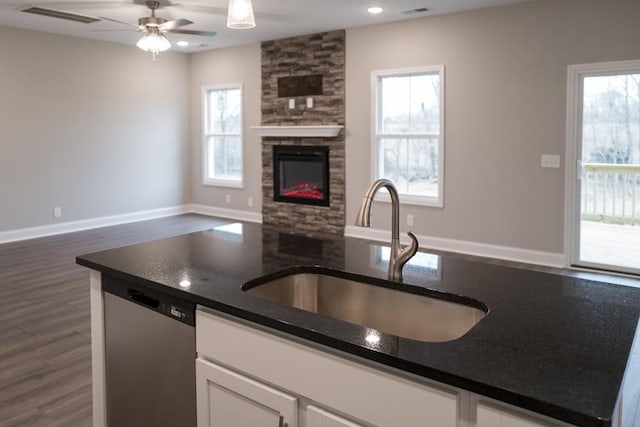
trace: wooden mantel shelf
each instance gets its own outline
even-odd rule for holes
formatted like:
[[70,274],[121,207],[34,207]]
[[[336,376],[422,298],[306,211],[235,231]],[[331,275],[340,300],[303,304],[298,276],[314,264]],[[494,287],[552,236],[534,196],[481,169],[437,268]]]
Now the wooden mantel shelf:
[[264,137],[334,137],[338,135],[344,126],[340,125],[307,125],[291,126],[272,125],[268,126],[252,126],[252,129],[255,129],[259,136]]

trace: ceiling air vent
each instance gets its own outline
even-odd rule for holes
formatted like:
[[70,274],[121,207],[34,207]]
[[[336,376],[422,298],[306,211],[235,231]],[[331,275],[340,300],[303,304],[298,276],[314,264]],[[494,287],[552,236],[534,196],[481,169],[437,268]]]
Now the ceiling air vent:
[[424,13],[429,11],[429,9],[427,8],[421,7],[423,8],[417,8],[403,11],[402,13],[407,14],[411,14]]
[[38,7],[30,7],[22,10],[22,12],[45,16],[56,18],[63,19],[86,24],[95,22],[100,21],[100,19],[93,17],[55,10]]

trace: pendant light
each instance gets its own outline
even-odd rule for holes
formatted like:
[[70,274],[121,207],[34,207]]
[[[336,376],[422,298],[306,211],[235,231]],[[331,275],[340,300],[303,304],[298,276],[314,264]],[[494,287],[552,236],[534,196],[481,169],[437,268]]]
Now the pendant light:
[[255,20],[251,0],[230,0],[229,5],[228,12],[227,27],[231,29],[249,29],[255,27]]

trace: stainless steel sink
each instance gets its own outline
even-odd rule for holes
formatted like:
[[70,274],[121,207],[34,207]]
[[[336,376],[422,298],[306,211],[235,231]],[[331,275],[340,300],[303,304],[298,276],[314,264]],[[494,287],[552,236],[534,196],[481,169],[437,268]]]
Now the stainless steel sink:
[[459,298],[475,306],[367,283],[326,274],[305,272],[295,273],[264,282],[255,281],[247,283],[243,288],[249,294],[277,303],[377,330],[397,336],[425,342],[442,342],[454,340],[464,335],[485,316],[488,310],[482,303],[451,295],[452,299]]

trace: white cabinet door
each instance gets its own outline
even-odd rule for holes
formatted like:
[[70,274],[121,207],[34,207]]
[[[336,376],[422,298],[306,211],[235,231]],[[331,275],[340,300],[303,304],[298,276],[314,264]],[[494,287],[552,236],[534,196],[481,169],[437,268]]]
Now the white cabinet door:
[[[460,399],[464,392],[445,386],[416,382],[351,357],[342,357],[333,350],[325,351],[310,345],[304,341],[297,341],[279,333],[266,332],[264,327],[256,327],[247,322],[240,322],[230,316],[206,308],[196,311],[196,346],[198,354],[266,383],[275,385],[342,414],[346,414],[368,424],[383,427],[427,426],[432,427],[459,427]],[[255,356],[259,348],[259,357]]]
[[362,427],[362,425],[350,421],[312,405],[308,405],[306,411],[306,427]]
[[196,359],[197,422],[198,427],[230,427],[245,426],[268,427],[298,427],[297,409],[298,405],[297,398],[287,394],[208,361],[201,359]]
[[527,417],[523,417],[480,403],[477,407],[477,427],[546,427],[551,425],[535,421]]

